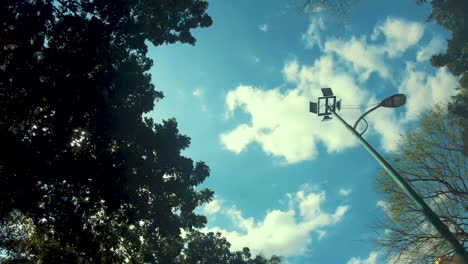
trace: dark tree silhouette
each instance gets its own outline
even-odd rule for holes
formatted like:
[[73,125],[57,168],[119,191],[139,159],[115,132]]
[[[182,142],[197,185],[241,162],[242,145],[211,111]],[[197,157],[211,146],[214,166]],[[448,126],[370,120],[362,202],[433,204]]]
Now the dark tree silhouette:
[[269,258],[265,258],[264,256],[258,255],[253,258],[249,248],[244,247],[242,251],[230,251],[230,243],[218,233],[208,232],[210,233],[203,233],[195,230],[186,235],[186,246],[178,261],[183,264],[188,263],[193,263],[216,264],[220,263],[231,264],[281,264],[282,258],[274,255]]
[[466,118],[468,115],[468,22],[467,18],[468,8],[468,1],[464,0],[417,0],[417,4],[430,3],[432,7],[432,11],[427,21],[434,21],[443,27],[448,31],[452,33],[451,38],[447,40],[448,44],[447,50],[443,53],[433,55],[431,59],[432,65],[436,67],[442,67],[446,66],[453,75],[459,77],[459,81],[458,92],[449,105],[449,110],[463,118],[464,133],[463,140],[464,144],[463,151],[464,155],[468,155],[468,119]]
[[181,155],[181,151],[189,146],[190,138],[179,134],[176,121],[172,119],[156,125],[151,119],[143,119],[142,115],[152,110],[155,102],[163,97],[162,92],[156,91],[147,72],[153,64],[147,56],[146,40],[155,45],[178,42],[194,44],[196,40],[189,31],[194,28],[211,26],[212,20],[206,13],[207,2],[198,0],[173,1],[123,0],[4,0],[0,6],[0,222],[1,229],[0,248],[5,250],[10,261],[53,263],[117,263],[127,261],[138,263],[148,262],[171,263],[179,254],[183,245],[179,230],[201,227],[206,223],[206,218],[193,212],[195,207],[211,199],[212,191],[195,189],[209,174],[209,168],[202,162],[195,163],[190,159]]

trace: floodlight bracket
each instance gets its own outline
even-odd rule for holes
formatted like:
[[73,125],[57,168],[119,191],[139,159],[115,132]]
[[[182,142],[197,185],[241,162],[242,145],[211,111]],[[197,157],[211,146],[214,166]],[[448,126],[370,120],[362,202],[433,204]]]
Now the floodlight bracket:
[[332,112],[336,111],[336,109],[340,110],[341,108],[341,101],[340,99],[337,103],[336,97],[333,93],[331,88],[321,88],[322,93],[323,95],[322,97],[318,97],[318,99],[317,103],[313,102],[310,102],[309,107],[309,111],[318,115],[319,116],[324,116],[323,120],[321,121],[327,121],[332,119],[331,114],[332,116]]
[[[336,96],[326,96],[322,97],[319,97],[318,100],[318,107],[317,112],[318,116],[327,116],[332,114],[330,111],[329,107],[331,107],[335,112],[336,104]],[[321,109],[324,108],[324,110]]]

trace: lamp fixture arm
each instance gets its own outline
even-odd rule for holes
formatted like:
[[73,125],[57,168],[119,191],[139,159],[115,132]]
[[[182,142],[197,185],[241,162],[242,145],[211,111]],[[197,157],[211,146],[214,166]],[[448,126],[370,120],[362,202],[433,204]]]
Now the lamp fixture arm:
[[[373,107],[367,111],[362,115],[361,115],[355,123],[353,127],[354,130],[356,130],[358,123],[367,115],[378,108],[382,106],[381,105],[379,102],[379,104]],[[362,135],[365,131],[361,134]]]

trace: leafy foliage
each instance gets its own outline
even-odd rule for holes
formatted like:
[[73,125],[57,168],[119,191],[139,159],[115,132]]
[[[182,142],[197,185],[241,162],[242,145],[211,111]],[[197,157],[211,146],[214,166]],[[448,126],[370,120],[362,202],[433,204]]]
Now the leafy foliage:
[[294,0],[295,4],[300,10],[310,14],[319,11],[324,11],[332,18],[337,22],[342,23],[347,21],[350,12],[359,2],[359,0]]
[[190,159],[181,155],[181,151],[189,146],[190,138],[179,133],[174,118],[157,125],[150,119],[143,119],[142,115],[153,109],[154,102],[163,98],[162,92],[156,91],[147,72],[153,64],[147,56],[147,41],[155,45],[178,42],[194,44],[196,40],[189,31],[194,28],[211,26],[211,18],[205,13],[208,3],[200,0],[175,1],[117,0],[111,1],[93,0],[5,0],[0,7],[0,146],[0,217],[2,232],[0,245],[16,262],[69,263],[112,263],[128,261],[135,263],[169,263],[178,256],[183,244],[179,229],[201,228],[206,222],[206,218],[193,212],[197,206],[211,199],[212,191],[195,189],[209,174],[209,168],[202,162],[195,163]]
[[[430,112],[421,115],[418,128],[403,136],[398,152],[393,157],[393,164],[402,177],[412,185],[426,202],[439,216],[442,221],[449,227],[461,244],[466,246],[468,241],[467,219],[468,195],[468,158],[462,154],[463,141],[462,134],[461,118],[446,111],[439,105]],[[388,250],[389,255],[395,256],[399,262],[431,263],[439,257],[445,257],[454,255],[452,248],[429,223],[421,212],[413,204],[405,194],[394,184],[389,176],[383,172],[378,175],[377,182],[378,189],[383,192],[387,199],[386,218],[378,225],[385,230],[377,242]]]
[[242,251],[230,252],[230,244],[226,239],[221,236],[221,233],[216,233],[210,232],[205,234],[198,231],[193,231],[187,235],[186,242],[186,246],[184,249],[180,259],[180,263],[198,263],[215,264],[219,263],[234,264],[278,264],[282,262],[282,258],[274,255],[269,259],[257,254],[254,259],[249,249],[245,247]]
[[429,2],[432,7],[432,12],[428,19],[436,22],[447,30],[453,34],[448,42],[447,52],[433,55],[431,59],[432,65],[436,67],[442,67],[446,66],[453,75],[459,77],[459,82],[458,93],[449,105],[449,110],[458,115],[465,118],[463,121],[464,127],[464,146],[463,153],[468,156],[468,121],[466,118],[468,115],[468,20],[466,19],[468,11],[468,1],[462,0],[417,0],[417,3],[420,4]]

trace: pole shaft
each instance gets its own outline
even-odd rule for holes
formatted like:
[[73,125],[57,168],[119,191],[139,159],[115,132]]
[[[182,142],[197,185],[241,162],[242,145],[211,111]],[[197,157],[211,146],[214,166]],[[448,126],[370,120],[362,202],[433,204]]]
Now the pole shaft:
[[425,202],[409,184],[398,173],[372,146],[339,115],[334,111],[331,107],[327,106],[333,115],[337,117],[340,121],[352,134],[356,136],[359,141],[364,147],[377,161],[391,177],[395,182],[409,197],[424,214],[429,221],[445,240],[451,245],[455,252],[461,259],[463,263],[468,264],[468,254],[466,250],[451,232],[447,226],[443,223],[437,215]]

